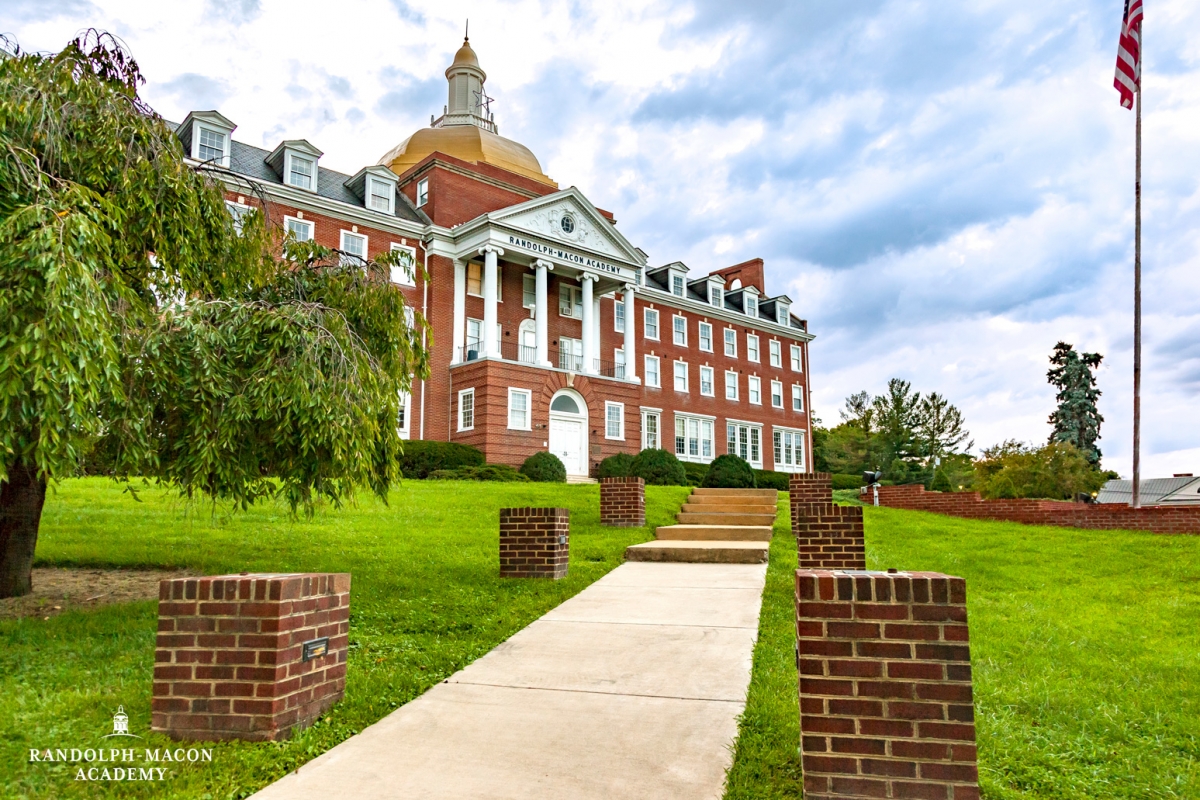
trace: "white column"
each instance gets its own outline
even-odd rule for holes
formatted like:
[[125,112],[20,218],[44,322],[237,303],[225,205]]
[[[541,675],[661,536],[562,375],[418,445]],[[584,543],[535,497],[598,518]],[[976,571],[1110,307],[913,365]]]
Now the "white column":
[[[594,359],[599,360],[603,358],[603,352],[601,344],[601,298],[593,294],[593,337]],[[593,370],[597,375],[600,372],[599,365],[593,361]]]
[[581,277],[583,314],[581,335],[583,344],[583,367],[582,371],[586,374],[595,374],[594,360],[598,358],[598,349],[596,339],[595,321],[597,317],[593,292],[593,284],[596,280],[595,276],[586,274]]
[[454,284],[453,307],[454,322],[453,333],[453,351],[451,363],[457,364],[465,360],[465,336],[466,264],[460,260],[454,260]]
[[498,256],[503,254],[503,249],[489,245],[478,249],[485,259],[483,287],[484,301],[483,340],[483,356],[500,357],[500,344],[497,337],[498,311],[497,307],[498,291]]
[[636,380],[638,373],[636,369],[636,325],[635,302],[635,292],[633,284],[626,284],[623,296],[624,312],[624,343],[623,347],[625,360],[625,380]]
[[539,365],[549,367],[551,363],[548,358],[548,271],[553,269],[553,263],[543,260],[537,260],[534,264],[536,272],[535,284],[536,288],[536,294],[534,314],[536,343],[536,361]]

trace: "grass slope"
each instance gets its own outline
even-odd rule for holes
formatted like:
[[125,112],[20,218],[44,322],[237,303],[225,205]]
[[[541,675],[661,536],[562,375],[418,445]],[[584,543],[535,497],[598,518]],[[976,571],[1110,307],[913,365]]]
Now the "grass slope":
[[[248,571],[345,571],[353,574],[347,695],[321,721],[283,744],[216,744],[212,764],[179,767],[167,783],[110,785],[75,781],[73,765],[28,764],[30,748],[113,746],[99,737],[111,731],[111,714],[123,704],[134,732],[147,737],[138,747],[166,747],[171,740],[148,733],[156,612],[153,601],[64,614],[48,620],[0,621],[0,762],[5,778],[0,793],[4,798],[183,797],[219,800],[244,797],[377,720],[473,660],[621,563],[624,546],[651,538],[653,526],[670,523],[688,489],[648,487],[646,529],[608,529],[598,526],[598,486],[409,481],[392,493],[388,507],[369,497],[349,509],[320,511],[313,520],[292,520],[283,508],[265,507],[215,520],[206,509],[186,516],[178,502],[160,491],[144,491],[138,504],[108,481],[89,479],[66,481],[48,498],[38,549],[38,564],[119,567],[186,567],[205,574]],[[498,508],[529,505],[568,507],[572,513],[571,572],[564,581],[498,579]]]
[[[965,520],[918,512],[866,508],[868,567],[939,571],[967,578],[981,786],[987,800],[1107,798],[1200,798],[1200,537],[1081,530]],[[773,543],[750,691],[726,798],[795,798],[800,796],[793,598],[794,542],[781,519]]]

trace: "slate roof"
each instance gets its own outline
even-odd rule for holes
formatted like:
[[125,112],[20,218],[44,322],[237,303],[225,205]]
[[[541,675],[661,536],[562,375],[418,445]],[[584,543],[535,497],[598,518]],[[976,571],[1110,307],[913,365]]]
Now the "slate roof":
[[[265,161],[270,151],[235,141],[231,141],[230,164],[231,171],[263,184],[284,185],[282,179]],[[317,196],[341,202],[364,209],[364,201],[344,186],[351,176],[318,165]],[[429,224],[429,219],[412,205],[411,201],[402,192],[396,191],[395,216],[404,220],[421,224]],[[180,123],[168,122],[178,131]],[[384,213],[374,209],[366,209],[378,215]]]
[[[1141,480],[1139,496],[1140,504],[1146,506],[1161,504],[1167,497],[1194,483],[1200,488],[1200,479],[1193,477],[1174,477]],[[1117,503],[1130,504],[1132,500],[1132,480],[1109,480],[1097,495],[1096,503]],[[1170,501],[1171,506],[1177,503],[1200,503],[1200,492],[1193,491]]]

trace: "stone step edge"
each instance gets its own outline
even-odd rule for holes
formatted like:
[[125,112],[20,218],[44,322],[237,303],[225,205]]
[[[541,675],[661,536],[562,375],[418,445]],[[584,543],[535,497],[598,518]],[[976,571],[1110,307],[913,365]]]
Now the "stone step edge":
[[773,536],[773,528],[769,526],[692,525],[677,524],[678,525],[660,526],[656,528],[656,538],[661,541],[759,541],[770,542]]

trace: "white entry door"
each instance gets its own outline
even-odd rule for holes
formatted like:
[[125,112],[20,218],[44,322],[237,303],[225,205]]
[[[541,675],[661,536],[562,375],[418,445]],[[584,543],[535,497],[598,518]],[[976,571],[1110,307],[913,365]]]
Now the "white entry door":
[[551,417],[549,445],[550,452],[557,456],[563,463],[569,475],[585,475],[583,439],[584,424],[582,420],[576,420]]

